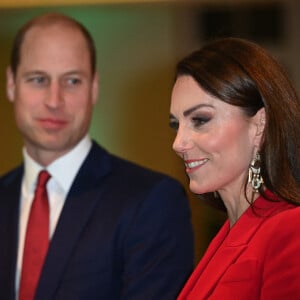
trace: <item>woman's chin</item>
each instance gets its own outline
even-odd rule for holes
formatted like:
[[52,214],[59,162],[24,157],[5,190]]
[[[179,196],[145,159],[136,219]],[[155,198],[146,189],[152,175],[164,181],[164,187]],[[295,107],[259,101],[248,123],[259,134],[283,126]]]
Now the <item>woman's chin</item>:
[[195,184],[197,183],[191,181],[189,185],[189,188],[192,193],[197,194],[203,194],[211,192],[211,190],[206,188],[202,186],[199,186],[199,184]]

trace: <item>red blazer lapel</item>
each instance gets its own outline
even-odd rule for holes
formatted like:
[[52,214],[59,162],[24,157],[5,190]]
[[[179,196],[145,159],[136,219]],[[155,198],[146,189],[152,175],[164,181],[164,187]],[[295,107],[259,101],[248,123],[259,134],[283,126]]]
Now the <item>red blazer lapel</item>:
[[223,226],[217,235],[211,243],[204,256],[186,284],[178,299],[182,300],[186,299],[193,300],[207,299],[214,289],[230,265],[232,265],[245,250],[258,229],[270,215],[287,208],[288,204],[284,202],[276,202],[275,206],[273,202],[267,201],[261,197],[255,201],[254,206],[247,209],[247,210],[240,218],[233,227],[229,231],[229,222],[227,221]]
[[[214,238],[210,244],[206,252],[202,258],[194,271],[185,285],[178,298],[178,300],[181,300],[186,299],[187,295],[191,296],[190,297],[194,294],[193,290],[195,286],[197,286],[198,282],[201,277],[202,274],[220,246],[226,237],[228,233],[229,229],[229,223],[227,220],[218,233]],[[206,288],[205,288],[201,291],[205,292]],[[192,299],[194,298],[190,298],[188,299]]]

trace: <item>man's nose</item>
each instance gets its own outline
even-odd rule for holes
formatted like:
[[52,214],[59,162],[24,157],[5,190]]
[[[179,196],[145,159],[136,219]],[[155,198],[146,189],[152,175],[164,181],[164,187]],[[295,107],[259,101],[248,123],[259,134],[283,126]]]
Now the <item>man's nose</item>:
[[64,102],[63,89],[58,82],[52,82],[50,86],[47,94],[46,101],[45,101],[47,106],[54,109],[60,107]]

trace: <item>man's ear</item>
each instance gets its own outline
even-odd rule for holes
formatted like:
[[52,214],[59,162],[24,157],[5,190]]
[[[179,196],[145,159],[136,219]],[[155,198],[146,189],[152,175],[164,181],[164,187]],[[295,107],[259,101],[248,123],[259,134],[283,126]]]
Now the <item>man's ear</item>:
[[92,87],[92,101],[94,105],[97,101],[99,92],[99,73],[96,71],[93,78]]
[[11,67],[7,67],[6,72],[6,90],[7,96],[10,102],[14,102],[15,96],[15,77],[12,71]]

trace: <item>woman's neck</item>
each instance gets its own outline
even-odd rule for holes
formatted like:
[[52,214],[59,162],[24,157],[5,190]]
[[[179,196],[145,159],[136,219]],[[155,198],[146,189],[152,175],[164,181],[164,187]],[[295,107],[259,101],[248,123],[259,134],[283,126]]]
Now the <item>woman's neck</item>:
[[[247,188],[247,197],[246,199],[245,193],[243,189],[238,193],[235,194],[224,191],[219,191],[219,193],[223,201],[226,208],[229,221],[231,227],[234,225],[241,216],[249,207],[251,202],[249,201],[252,199],[253,195],[252,188]],[[258,197],[259,193],[256,193],[252,201],[255,201]]]

